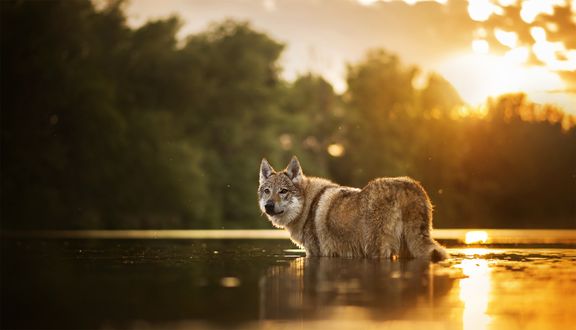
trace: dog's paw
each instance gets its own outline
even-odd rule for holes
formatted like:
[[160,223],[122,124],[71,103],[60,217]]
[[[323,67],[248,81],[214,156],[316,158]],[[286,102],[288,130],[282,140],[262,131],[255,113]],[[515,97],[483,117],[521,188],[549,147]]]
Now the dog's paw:
[[398,253],[393,248],[389,247],[382,247],[380,251],[380,258],[385,259],[390,259],[394,260],[398,258]]

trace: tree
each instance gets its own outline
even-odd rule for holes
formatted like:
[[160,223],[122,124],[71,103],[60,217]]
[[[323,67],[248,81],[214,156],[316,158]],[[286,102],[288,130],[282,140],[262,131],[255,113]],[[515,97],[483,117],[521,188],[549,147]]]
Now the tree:
[[410,172],[410,163],[406,161],[412,157],[412,150],[415,134],[413,123],[409,118],[415,114],[415,91],[411,84],[417,71],[416,67],[405,67],[396,56],[381,50],[369,52],[364,60],[357,64],[349,66],[347,80],[349,88],[345,96],[349,108],[346,116],[348,140],[346,147],[349,151],[342,161],[342,165],[346,168],[343,173],[350,173],[342,180],[348,183],[356,185],[362,185],[372,178],[383,176],[405,175]]

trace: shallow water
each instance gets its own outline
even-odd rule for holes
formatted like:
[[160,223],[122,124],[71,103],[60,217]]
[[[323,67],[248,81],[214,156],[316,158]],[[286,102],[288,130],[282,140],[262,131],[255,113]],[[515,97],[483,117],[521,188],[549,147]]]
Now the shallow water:
[[456,243],[449,249],[453,259],[436,264],[415,260],[396,261],[334,258],[305,258],[303,252],[284,239],[123,239],[17,238],[2,239],[2,309],[1,328],[186,329],[253,328],[322,329],[388,328],[403,329],[417,328],[438,329],[566,329],[576,323],[576,250],[573,245],[508,245],[495,248],[468,248]]

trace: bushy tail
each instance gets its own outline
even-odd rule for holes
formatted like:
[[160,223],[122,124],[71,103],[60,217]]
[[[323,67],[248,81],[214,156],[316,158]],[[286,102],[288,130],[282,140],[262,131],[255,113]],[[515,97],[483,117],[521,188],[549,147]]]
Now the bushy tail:
[[428,202],[424,203],[421,202],[417,203],[413,203],[403,211],[404,219],[404,235],[406,239],[406,243],[409,251],[412,257],[417,258],[429,259],[435,262],[447,259],[449,255],[444,247],[431,238],[432,222],[432,205]]

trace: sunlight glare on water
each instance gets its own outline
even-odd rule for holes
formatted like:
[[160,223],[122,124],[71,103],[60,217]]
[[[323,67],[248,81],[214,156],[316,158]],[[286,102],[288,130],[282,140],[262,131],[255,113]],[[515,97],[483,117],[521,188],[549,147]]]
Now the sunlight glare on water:
[[456,267],[462,269],[463,274],[468,276],[460,281],[460,292],[459,297],[464,305],[464,309],[462,313],[462,319],[463,329],[486,329],[490,323],[491,317],[487,315],[487,310],[489,303],[489,299],[491,287],[490,270],[487,260],[481,259],[464,259]]
[[488,239],[488,233],[485,231],[470,231],[466,233],[465,239],[465,243],[468,244],[476,244],[480,243],[482,244],[487,243]]
[[490,249],[480,248],[465,248],[467,249],[462,249],[462,253],[468,256],[483,256],[489,253],[491,253],[491,250]]

